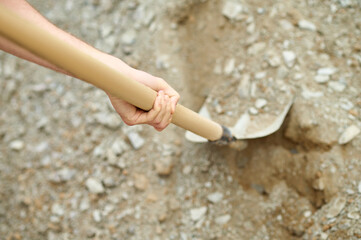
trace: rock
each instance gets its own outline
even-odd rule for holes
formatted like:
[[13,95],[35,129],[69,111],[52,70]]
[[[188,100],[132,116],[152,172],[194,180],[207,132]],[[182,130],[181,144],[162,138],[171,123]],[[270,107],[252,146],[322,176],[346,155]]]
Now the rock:
[[338,71],[338,69],[333,67],[325,67],[327,68],[322,68],[318,69],[317,74],[318,75],[328,75],[326,76],[332,75]]
[[315,25],[311,22],[306,20],[301,20],[298,22],[298,26],[300,29],[312,31],[316,31],[317,29]]
[[358,212],[354,211],[355,212],[349,212],[347,215],[348,218],[353,220],[357,220],[360,219],[360,214]]
[[351,125],[342,133],[338,141],[339,144],[345,144],[349,142],[358,135],[361,131],[356,125]]
[[140,174],[135,174],[134,177],[134,185],[137,190],[143,191],[147,189],[149,181],[148,180],[144,175]]
[[220,224],[218,225],[223,225],[227,223],[231,218],[232,217],[228,214],[226,215],[225,215],[218,217],[215,219],[215,223]]
[[121,121],[117,115],[115,114],[111,114],[103,112],[99,112],[94,115],[96,121],[104,126],[114,130],[120,127]]
[[257,80],[262,79],[263,79],[267,76],[266,72],[259,72],[257,73],[256,73],[254,77],[256,78],[254,79],[259,79]]
[[102,218],[101,216],[101,212],[98,210],[94,210],[92,214],[93,218],[94,221],[98,223],[101,222]]
[[335,197],[328,205],[329,207],[326,216],[328,218],[333,218],[335,217],[342,211],[346,204],[346,198],[341,196],[337,197]]
[[251,106],[248,110],[250,114],[251,113],[253,115],[257,115],[258,114],[258,110],[256,108],[252,107]]
[[128,30],[121,36],[121,40],[123,44],[128,45],[133,45],[136,41],[137,34],[135,30],[131,29],[129,30]]
[[241,20],[240,15],[242,13],[243,7],[241,4],[233,0],[227,0],[223,6],[222,10],[222,14],[226,17],[231,20]]
[[346,86],[345,84],[337,81],[331,81],[328,83],[328,87],[335,91],[339,92],[343,92],[345,90]]
[[145,141],[137,132],[129,132],[127,135],[128,138],[130,142],[134,149],[138,150],[139,149],[144,145]]
[[103,186],[100,181],[94,178],[88,178],[85,183],[87,188],[91,193],[100,194],[104,193],[105,190]]
[[207,207],[201,207],[199,208],[195,208],[190,210],[190,213],[192,221],[196,222],[197,221],[203,218],[205,215],[207,211]]
[[282,53],[284,61],[287,67],[292,68],[294,65],[296,61],[296,54],[292,51],[283,51]]
[[63,216],[65,211],[64,211],[63,207],[59,204],[58,203],[54,203],[52,206],[51,210],[53,214],[60,216]]
[[266,106],[268,102],[266,101],[268,100],[264,99],[260,98],[262,99],[257,99],[255,103],[256,108],[260,109]]
[[167,55],[159,55],[158,57],[157,55],[156,61],[156,65],[157,69],[161,69],[160,70],[164,69],[168,69],[170,66],[169,60],[169,56]]
[[192,171],[192,166],[188,165],[186,165],[183,169],[183,171],[182,171],[184,175],[189,175]]
[[352,0],[339,0],[340,5],[345,8],[348,7],[352,6]]
[[358,192],[361,193],[361,180],[358,185]]
[[158,175],[163,176],[169,176],[171,173],[174,165],[172,159],[173,158],[167,157],[163,157],[161,158],[156,160],[155,163],[155,168]]
[[329,81],[330,77],[327,75],[316,75],[315,78],[314,78],[317,83],[325,83]]
[[57,183],[61,183],[66,182],[70,180],[75,176],[76,172],[76,170],[72,169],[65,168],[60,170],[59,169],[56,173],[50,174],[50,175],[48,179],[52,182]]
[[208,201],[213,202],[211,203],[216,203],[220,202],[223,198],[223,194],[219,192],[214,192],[216,193],[209,194],[207,197]]
[[271,51],[267,52],[266,56],[268,64],[272,67],[277,67],[281,65],[281,59],[279,55],[274,51]]
[[17,151],[19,151],[23,149],[25,145],[23,141],[21,140],[15,140],[11,142],[10,143],[10,149]]
[[102,181],[105,187],[110,188],[112,188],[116,187],[116,183],[114,179],[112,177],[108,177],[106,178]]
[[235,66],[235,59],[233,58],[231,59],[229,59],[226,64],[224,70],[225,75],[229,76],[234,72]]
[[255,43],[252,45],[247,49],[247,53],[252,56],[252,55],[256,55],[262,52],[266,47],[266,43],[264,42],[257,42],[259,43]]
[[281,19],[279,22],[280,26],[285,30],[288,31],[292,31],[294,29],[294,25],[290,22],[284,19]]

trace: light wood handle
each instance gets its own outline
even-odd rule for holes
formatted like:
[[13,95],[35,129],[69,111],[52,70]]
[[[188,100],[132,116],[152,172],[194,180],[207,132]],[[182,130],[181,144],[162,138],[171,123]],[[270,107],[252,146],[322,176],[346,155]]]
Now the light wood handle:
[[[55,37],[50,33],[27,21],[0,4],[0,35],[14,42],[51,63],[94,85],[115,96],[120,98],[137,107],[147,111],[151,109],[157,95],[155,91],[144,85],[136,81],[130,79],[120,72],[110,67],[99,60],[90,56],[69,44]],[[203,117],[182,105],[178,104],[175,112],[173,116],[172,123],[207,139],[213,141],[219,140],[222,136],[223,132],[221,125]]]

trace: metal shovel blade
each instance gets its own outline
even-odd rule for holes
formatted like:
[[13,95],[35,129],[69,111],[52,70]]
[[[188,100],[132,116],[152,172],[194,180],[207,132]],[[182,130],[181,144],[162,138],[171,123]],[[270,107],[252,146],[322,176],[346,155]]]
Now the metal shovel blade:
[[[232,82],[224,83],[220,86],[218,86],[212,90],[199,112],[203,117],[211,119],[225,126],[228,126],[235,138],[239,140],[253,139],[267,136],[277,131],[281,126],[293,103],[294,97],[291,88],[282,83],[274,83],[268,84],[264,81],[259,81],[253,84],[250,83],[249,78],[242,78],[240,82]],[[209,141],[191,132],[187,131],[185,135],[188,141],[201,143]]]

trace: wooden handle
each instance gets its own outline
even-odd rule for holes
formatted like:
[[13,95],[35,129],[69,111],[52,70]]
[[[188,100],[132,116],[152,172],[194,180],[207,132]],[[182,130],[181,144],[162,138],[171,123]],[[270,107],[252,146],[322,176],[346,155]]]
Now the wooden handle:
[[[99,60],[94,58],[56,37],[39,27],[27,21],[0,4],[0,35],[14,42],[51,63],[94,85],[115,96],[124,100],[133,105],[146,111],[151,109],[157,95],[155,91],[144,85],[127,77],[120,72],[110,67]],[[182,105],[178,104],[172,120],[174,124],[212,141],[219,140],[222,136],[223,131],[221,125],[203,117]]]

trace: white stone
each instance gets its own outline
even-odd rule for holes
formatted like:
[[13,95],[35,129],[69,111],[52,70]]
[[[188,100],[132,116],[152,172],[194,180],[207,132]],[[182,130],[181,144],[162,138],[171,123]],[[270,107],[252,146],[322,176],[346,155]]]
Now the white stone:
[[189,165],[188,165],[184,167],[183,170],[183,174],[188,175],[192,172],[192,167]]
[[104,188],[100,181],[96,179],[92,178],[88,178],[86,181],[86,186],[91,193],[99,194],[104,193]]
[[346,198],[341,196],[342,197],[337,197],[335,198],[328,204],[329,208],[326,215],[327,218],[333,218],[335,217],[342,211],[346,204]]
[[266,106],[268,102],[266,101],[268,100],[264,99],[260,98],[261,99],[257,99],[255,103],[256,108],[260,109]]
[[313,31],[316,31],[317,29],[315,25],[311,22],[306,20],[300,20],[298,23],[298,27],[301,29]]
[[92,214],[93,216],[94,221],[96,222],[100,222],[101,220],[101,212],[98,210],[94,210]]
[[358,185],[358,192],[361,193],[361,180]]
[[135,43],[137,34],[135,30],[131,29],[129,30],[128,30],[121,36],[121,40],[123,44],[127,45],[131,45]]
[[72,179],[75,175],[76,174],[76,170],[72,169],[64,168],[49,176],[49,180],[55,183],[59,183],[68,181]]
[[217,224],[222,225],[226,224],[231,218],[232,217],[228,214],[226,215],[224,215],[216,218],[215,221]]
[[342,133],[338,141],[339,144],[345,144],[349,142],[354,138],[361,132],[360,128],[359,128],[355,125],[351,125]]
[[327,75],[316,75],[315,78],[314,78],[317,83],[325,83],[329,81],[330,77]]
[[331,81],[328,83],[328,87],[335,91],[339,92],[343,92],[345,90],[346,86],[345,84],[337,81]]
[[304,89],[302,92],[302,94],[303,98],[308,99],[315,98],[319,98],[324,96],[324,93],[320,91],[311,91],[307,89]]
[[247,53],[250,55],[256,55],[258,54],[266,48],[266,43],[264,42],[257,42],[259,43],[255,43],[252,45],[247,49]]
[[321,240],[327,240],[328,238],[328,234],[327,233],[321,232],[320,236]]
[[284,63],[285,61],[286,66],[290,68],[293,67],[296,61],[296,54],[292,51],[283,51],[282,56],[283,54]]
[[349,212],[347,215],[348,218],[354,220],[358,220],[360,217],[359,213],[355,211],[356,212]]
[[255,74],[255,79],[261,79],[265,78],[267,74],[265,73],[267,72],[259,72]]
[[352,6],[352,1],[350,0],[339,0],[339,2],[341,5],[341,6],[345,8],[345,7],[349,7]]
[[190,210],[190,214],[192,221],[196,221],[195,222],[203,218],[205,215],[207,211],[207,207],[201,207],[199,208],[195,208]]
[[308,218],[312,215],[312,211],[305,211],[304,213],[304,217]]
[[130,142],[134,149],[138,150],[139,149],[144,145],[145,141],[137,132],[129,132],[127,135],[128,138]]
[[292,23],[284,19],[283,19],[279,21],[280,26],[285,30],[288,31],[290,31],[294,29],[294,27]]
[[251,107],[250,106],[249,111],[252,115],[257,115],[258,114],[258,110],[256,109],[257,108]]
[[224,5],[222,10],[222,14],[229,19],[234,20],[240,20],[239,16],[241,13],[243,9],[242,5],[233,0],[228,0]]
[[225,75],[230,76],[233,72],[235,68],[235,59],[233,58],[231,59],[229,59],[226,64],[224,70]]
[[10,143],[10,147],[12,150],[19,151],[23,149],[25,145],[23,141],[21,140],[15,140],[11,142]]
[[64,211],[63,207],[59,204],[58,203],[54,203],[52,206],[51,210],[53,214],[60,216],[63,216],[65,211]]
[[220,202],[223,198],[223,194],[219,192],[214,192],[216,193],[209,194],[207,197],[208,201],[213,202],[211,203],[216,203]]
[[333,67],[327,67],[325,68],[321,68],[317,70],[317,74],[320,75],[332,75],[338,71],[338,69]]

